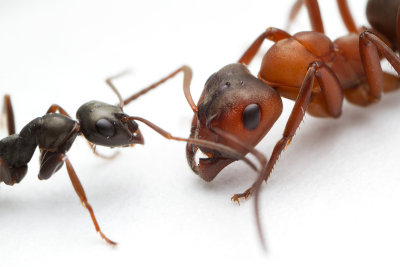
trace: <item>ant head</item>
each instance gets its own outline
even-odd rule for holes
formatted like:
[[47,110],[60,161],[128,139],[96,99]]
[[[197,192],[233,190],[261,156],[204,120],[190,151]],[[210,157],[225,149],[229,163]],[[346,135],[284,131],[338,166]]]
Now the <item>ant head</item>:
[[[216,133],[215,129],[218,128],[218,132],[224,132],[235,137],[241,142],[254,147],[268,132],[280,115],[282,111],[282,101],[277,91],[250,74],[249,70],[243,64],[231,64],[223,68],[211,76],[206,83],[198,104],[198,110],[193,119],[192,124],[191,137],[216,142],[231,147],[244,155],[248,152],[236,142],[229,140],[221,134]],[[187,156],[189,163],[193,170],[201,176],[205,181],[211,181],[224,167],[238,159],[232,159],[220,152],[210,149],[199,147],[189,143],[187,146]],[[195,155],[199,148],[206,156],[205,158],[200,158],[196,164]]]
[[138,128],[138,124],[134,121],[130,120],[126,122],[125,118],[129,117],[123,111],[121,107],[104,103],[99,101],[91,101],[84,104],[78,109],[76,116],[80,124],[81,131],[87,140],[97,145],[112,147],[127,146],[135,144],[144,144],[143,138]]

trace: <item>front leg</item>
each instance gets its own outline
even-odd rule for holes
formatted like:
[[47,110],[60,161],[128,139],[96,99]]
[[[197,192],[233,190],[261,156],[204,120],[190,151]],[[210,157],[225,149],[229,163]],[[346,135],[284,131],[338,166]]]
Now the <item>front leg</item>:
[[314,81],[314,77],[316,77],[321,89],[322,99],[327,108],[328,113],[333,117],[336,118],[340,116],[343,102],[343,91],[337,78],[330,68],[322,62],[316,61],[310,64],[307,72],[300,89],[299,93],[292,111],[290,115],[284,131],[283,136],[279,142],[275,146],[266,170],[267,175],[263,178],[266,182],[279,156],[284,149],[291,141],[304,117],[305,113],[310,102]]
[[343,91],[337,78],[331,69],[322,62],[316,61],[310,64],[306,75],[304,79],[298,96],[284,131],[283,136],[280,141],[276,144],[272,154],[268,162],[264,167],[263,171],[264,173],[263,177],[260,176],[258,180],[249,188],[244,192],[233,196],[232,200],[238,203],[240,199],[249,197],[260,185],[264,179],[266,182],[271,173],[273,168],[282,152],[291,141],[304,117],[306,111],[310,102],[314,81],[314,77],[316,77],[321,89],[321,92],[316,94],[321,95],[320,102],[315,103],[325,107],[327,112],[330,116],[335,118],[340,116],[343,100]]
[[[259,152],[258,150],[253,147],[248,145],[242,141],[232,134],[217,127],[213,127],[212,126],[211,131],[215,132],[217,135],[222,137],[227,140],[228,140],[249,153],[253,154],[258,160],[262,168],[267,165],[267,160],[264,155]],[[252,194],[255,189],[255,183],[253,183],[251,187],[246,190],[245,192],[238,194],[236,194],[230,198],[232,201],[238,203],[240,206],[240,199],[244,198],[245,199],[246,199]]]
[[331,69],[322,62],[316,61],[310,64],[307,72],[302,84],[297,98],[284,130],[282,138],[276,143],[268,163],[263,167],[257,180],[252,186],[243,193],[237,195],[238,198],[248,196],[248,191],[254,192],[254,205],[257,227],[262,244],[264,245],[264,238],[259,213],[259,193],[261,185],[264,180],[266,183],[278,159],[285,148],[289,145],[305,115],[305,111],[306,111],[311,99],[314,77],[316,78],[320,86],[322,96],[328,111],[332,117],[340,117],[343,100],[343,93],[339,81]]
[[274,28],[270,27],[258,37],[257,38],[244,53],[240,59],[237,62],[245,65],[249,65],[259,50],[265,39],[272,40],[270,41],[277,42],[284,39],[290,38],[291,36],[290,34],[284,31],[277,28]]

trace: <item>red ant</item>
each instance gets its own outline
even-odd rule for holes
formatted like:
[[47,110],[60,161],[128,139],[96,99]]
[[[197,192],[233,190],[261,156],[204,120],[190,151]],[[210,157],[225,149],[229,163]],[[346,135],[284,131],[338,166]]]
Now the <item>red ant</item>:
[[[338,0],[342,16],[349,30],[349,34],[332,42],[323,32],[323,27],[317,2],[312,0],[304,0],[304,2],[314,14],[311,18],[315,32],[300,32],[293,35],[276,28],[269,28],[254,41],[236,64],[227,65],[212,75],[207,81],[197,105],[191,97],[189,87],[185,87],[185,95],[194,113],[190,134],[191,138],[221,143],[239,151],[245,155],[250,148],[255,146],[270,130],[282,112],[282,97],[296,101],[285,127],[282,138],[277,142],[268,161],[263,167],[260,175],[254,184],[241,194],[235,194],[231,199],[239,203],[240,198],[247,198],[254,192],[255,209],[257,225],[262,243],[264,243],[258,209],[258,201],[259,189],[263,181],[267,181],[282,151],[289,145],[306,113],[316,117],[327,118],[337,118],[341,115],[343,98],[356,105],[365,106],[379,101],[382,93],[395,90],[400,84],[397,76],[383,72],[380,65],[381,57],[385,57],[400,75],[400,59],[385,42],[392,40],[391,46],[396,48],[395,35],[388,35],[379,29],[358,31],[354,24],[350,27],[352,19],[345,0]],[[188,162],[192,169],[206,181],[212,181],[221,170],[235,160],[211,149],[188,143],[186,149]],[[275,43],[265,54],[257,77],[251,75],[246,66],[250,64],[265,39],[271,40]],[[209,157],[196,163],[195,156],[199,149]],[[400,30],[400,22],[397,18],[397,30]],[[386,36],[385,41],[380,38],[381,35]],[[400,12],[396,12],[398,19]]]
[[15,127],[13,110],[9,94],[4,96],[4,112],[7,118],[7,125],[9,136],[0,140],[0,181],[8,185],[13,185],[20,182],[26,174],[29,163],[37,146],[41,150],[40,161],[40,168],[38,176],[40,180],[47,180],[65,164],[73,186],[82,204],[89,212],[96,230],[109,245],[117,245],[114,241],[110,240],[101,230],[86,196],[83,187],[66,154],[79,134],[88,140],[96,155],[95,146],[99,145],[109,147],[125,147],[137,144],[144,144],[144,140],[139,129],[138,124],[134,121],[140,121],[168,139],[191,143],[217,151],[236,159],[241,158],[254,169],[257,169],[252,162],[242,157],[243,153],[238,152],[231,148],[206,140],[196,140],[192,138],[182,138],[176,137],[147,120],[141,117],[129,116],[123,112],[123,107],[129,103],[182,71],[185,73],[185,84],[190,83],[191,71],[187,66],[183,66],[164,78],[124,100],[111,81],[120,74],[105,80],[119,98],[119,105],[112,105],[97,101],[91,101],[84,104],[79,108],[76,115],[77,120],[73,120],[63,108],[58,105],[51,105],[46,114],[31,121],[21,130],[19,134],[15,134]]

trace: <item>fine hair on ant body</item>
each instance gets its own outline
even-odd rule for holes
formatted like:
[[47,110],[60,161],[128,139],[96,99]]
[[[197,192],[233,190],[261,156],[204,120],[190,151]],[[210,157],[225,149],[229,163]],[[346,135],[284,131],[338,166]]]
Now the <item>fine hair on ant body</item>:
[[[192,138],[182,138],[174,136],[144,118],[126,115],[123,110],[124,106],[182,71],[185,75],[184,85],[190,83],[192,72],[189,67],[183,66],[164,78],[124,100],[111,81],[125,73],[108,78],[106,82],[119,98],[119,105],[112,105],[98,101],[91,101],[81,105],[76,114],[77,120],[73,120],[69,114],[60,106],[55,104],[50,107],[44,116],[36,118],[27,124],[20,132],[16,135],[13,109],[9,95],[4,95],[4,111],[7,120],[8,136],[0,140],[0,181],[8,185],[13,185],[20,182],[26,176],[28,165],[37,146],[40,150],[40,168],[38,176],[40,180],[48,179],[61,168],[64,162],[74,189],[83,205],[89,212],[96,230],[105,241],[112,246],[118,244],[108,238],[101,230],[78,177],[68,157],[67,153],[78,135],[82,136],[88,141],[96,155],[105,157],[95,151],[96,145],[111,147],[126,147],[145,143],[136,121],[142,122],[167,139],[191,143],[217,151],[235,159],[242,158],[252,169],[257,170],[256,166],[239,152],[229,147],[206,140],[196,140]],[[255,155],[261,163],[265,162],[262,155]],[[253,153],[250,148],[248,152]]]
[[[291,141],[304,118],[306,112],[313,116],[323,118],[339,118],[342,111],[342,103],[345,98],[351,103],[360,106],[367,106],[378,101],[382,93],[396,90],[400,85],[398,76],[383,72],[380,65],[381,57],[386,58],[396,71],[400,75],[400,60],[391,47],[397,47],[397,43],[391,44],[389,40],[399,40],[393,36],[383,37],[386,33],[376,30],[358,30],[355,24],[351,25],[352,18],[345,0],[338,0],[342,17],[349,31],[348,35],[332,41],[323,33],[322,19],[317,23],[312,23],[314,31],[300,32],[293,35],[276,28],[269,28],[255,40],[236,63],[224,67],[209,77],[196,106],[191,96],[189,87],[185,87],[185,96],[194,113],[190,134],[190,138],[212,141],[226,145],[245,154],[262,140],[278,119],[282,111],[282,97],[295,101],[284,130],[282,138],[276,143],[269,159],[264,165],[257,180],[244,192],[233,196],[232,200],[236,202],[253,194],[257,226],[262,243],[265,247],[258,208],[259,189],[263,181],[267,182],[280,155]],[[206,181],[212,181],[220,171],[235,160],[211,149],[188,143],[186,151],[188,162],[194,172]],[[257,77],[253,76],[247,68],[266,39],[275,43],[264,55]],[[305,6],[310,6],[314,13],[311,20],[318,21],[319,8],[316,1],[304,0]],[[194,156],[199,150],[208,156],[197,163]],[[400,27],[398,6],[397,4],[395,21],[399,32]],[[300,0],[296,3],[304,3]]]

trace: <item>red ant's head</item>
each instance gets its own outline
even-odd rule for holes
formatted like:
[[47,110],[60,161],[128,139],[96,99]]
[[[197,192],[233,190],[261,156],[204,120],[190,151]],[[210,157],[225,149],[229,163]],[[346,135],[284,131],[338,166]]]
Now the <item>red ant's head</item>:
[[[193,117],[190,138],[206,140],[216,142],[230,147],[240,152],[244,156],[248,151],[233,140],[228,140],[225,135],[217,134],[223,132],[229,135],[236,137],[240,142],[250,146],[255,146],[268,132],[280,115],[282,111],[282,102],[278,93],[272,88],[265,84],[260,80],[253,76],[245,66],[241,64],[231,64],[214,73],[207,81],[203,92],[198,103],[198,112]],[[225,167],[238,159],[230,157],[219,151],[201,147],[188,143],[186,151],[189,164],[194,172],[200,175],[204,180],[209,181],[213,180],[218,173]],[[200,150],[206,157],[200,158],[198,164],[196,161],[196,153]]]

